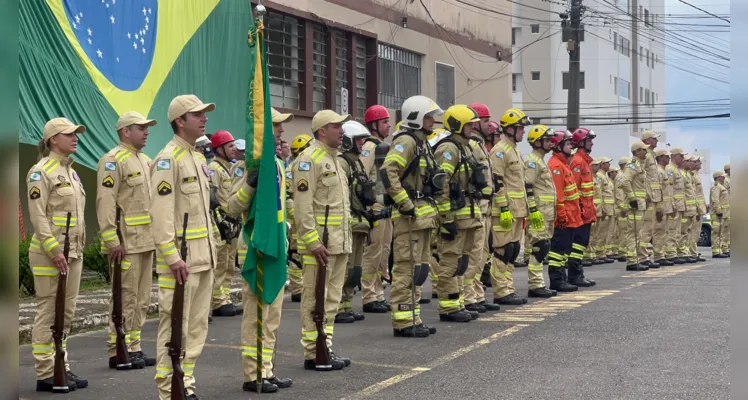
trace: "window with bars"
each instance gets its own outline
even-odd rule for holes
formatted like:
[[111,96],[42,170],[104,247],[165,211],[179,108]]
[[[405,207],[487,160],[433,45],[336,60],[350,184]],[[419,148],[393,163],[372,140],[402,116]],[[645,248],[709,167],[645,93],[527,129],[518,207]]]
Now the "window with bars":
[[336,73],[335,77],[336,81],[336,112],[342,112],[341,94],[343,88],[348,89],[349,91],[348,109],[350,110],[350,90],[348,78],[350,69],[349,48],[349,41],[346,33],[339,30],[334,30],[332,36],[335,45],[336,61],[335,59]]
[[313,29],[313,66],[312,70],[313,86],[312,111],[316,112],[325,109],[325,100],[327,85],[327,46],[328,46],[323,25],[314,24]]
[[301,75],[304,70],[304,29],[299,19],[269,10],[265,19],[267,35],[268,60],[269,78],[272,106],[281,108],[300,109],[301,91]]
[[421,93],[421,55],[385,44],[379,43],[378,47],[379,67],[381,79],[379,81],[379,104],[392,109],[399,109],[403,102],[407,98]]
[[436,62],[436,103],[443,109],[445,109],[452,105],[455,95],[455,68],[453,66]]
[[355,112],[355,116],[359,117],[363,117],[367,107],[366,96],[366,72],[367,74],[366,65],[366,44],[363,38],[359,36],[355,36],[355,80],[356,84],[355,91],[355,106],[351,107]]

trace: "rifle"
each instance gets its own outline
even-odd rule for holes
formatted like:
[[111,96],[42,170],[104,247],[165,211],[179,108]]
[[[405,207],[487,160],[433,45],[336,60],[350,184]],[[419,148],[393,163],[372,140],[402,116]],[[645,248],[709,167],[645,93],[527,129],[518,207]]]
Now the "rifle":
[[[127,370],[132,368],[132,364],[129,357],[126,341],[126,334],[124,328],[124,321],[122,305],[122,269],[121,260],[114,262],[113,273],[113,284],[112,289],[113,293],[113,302],[112,321],[114,325],[116,334],[116,370]],[[120,227],[121,215],[121,210],[118,206],[116,209],[116,233],[120,243],[122,246],[123,239]]]
[[[57,289],[55,303],[55,311],[54,324],[51,328],[55,349],[54,367],[53,388],[53,393],[69,393],[69,388],[67,374],[65,364],[66,352],[63,346],[64,334],[64,326],[66,302],[66,294],[67,274],[58,273]],[[67,216],[63,252],[66,262],[68,261],[70,246],[69,231],[71,219],[71,213],[68,211]]]
[[[316,348],[315,369],[319,371],[327,371],[332,370],[332,366],[330,362],[330,356],[326,341],[327,337],[324,326],[325,308],[325,293],[326,271],[326,265],[320,265],[317,272],[315,292],[315,308],[313,314],[313,319],[315,323],[317,331]],[[326,205],[325,212],[325,221],[322,240],[324,246],[327,247],[328,243],[328,227],[329,205]]]
[[[184,372],[181,365],[181,359],[184,355],[185,351],[182,347],[183,318],[184,298],[184,284],[179,284],[175,279],[175,286],[172,304],[171,323],[171,333],[170,340],[167,344],[168,350],[168,354],[171,360],[173,370],[171,384],[171,395],[173,400],[185,400],[187,395],[184,385]],[[188,221],[188,213],[184,213],[182,240],[180,248],[180,255],[182,260],[186,262],[187,252],[186,234]]]

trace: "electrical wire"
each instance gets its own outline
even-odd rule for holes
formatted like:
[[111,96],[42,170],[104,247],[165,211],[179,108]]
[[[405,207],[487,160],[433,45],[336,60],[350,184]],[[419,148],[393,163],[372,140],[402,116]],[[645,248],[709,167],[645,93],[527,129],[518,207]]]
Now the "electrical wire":
[[727,19],[716,15],[708,11],[694,5],[684,0],[677,0],[680,2],[700,11],[704,12],[704,13],[716,18],[727,22],[730,23],[730,20]]

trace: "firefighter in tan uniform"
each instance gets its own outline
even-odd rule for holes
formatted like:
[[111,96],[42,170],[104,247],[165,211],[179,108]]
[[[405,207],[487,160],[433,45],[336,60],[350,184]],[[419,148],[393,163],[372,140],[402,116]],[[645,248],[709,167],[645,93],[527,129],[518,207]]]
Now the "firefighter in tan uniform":
[[607,263],[614,263],[614,246],[612,245],[614,238],[616,223],[614,188],[613,181],[607,176],[610,170],[612,159],[608,157],[600,157],[600,170],[598,173],[602,196],[602,218],[597,220],[601,225],[600,233],[602,237],[600,243],[601,253],[598,258],[598,262]]
[[685,199],[686,205],[685,220],[682,220],[682,237],[681,241],[682,251],[688,263],[694,263],[699,261],[698,257],[695,257],[695,250],[692,251],[693,229],[700,222],[701,217],[698,213],[698,201],[695,189],[694,178],[692,172],[694,168],[694,161],[698,157],[688,154],[681,166],[683,168],[685,187]]
[[301,256],[298,251],[297,244],[297,236],[295,222],[295,209],[293,197],[294,193],[293,178],[293,172],[296,168],[298,155],[310,145],[313,139],[310,135],[300,134],[295,137],[290,145],[293,159],[286,170],[287,190],[286,208],[287,212],[287,222],[289,226],[289,233],[288,268],[289,288],[292,302],[301,302],[301,296],[303,285],[303,266]]
[[[323,110],[316,113],[312,121],[312,130],[316,140],[298,156],[296,167],[293,171],[295,220],[297,235],[297,248],[302,257],[304,273],[301,306],[302,336],[301,343],[304,349],[304,369],[316,370],[315,356],[317,332],[313,317],[316,301],[315,292],[318,268],[327,268],[325,308],[326,316],[323,322],[327,335],[328,347],[332,347],[334,320],[341,298],[348,257],[352,250],[352,241],[349,217],[350,205],[347,179],[341,168],[337,153],[343,137],[342,124],[349,119],[349,115],[339,115],[331,110]],[[350,360],[331,352],[330,363],[335,371],[350,365]],[[326,229],[329,236],[329,242],[324,245],[322,241]],[[329,207],[329,215],[325,219],[326,207]]]
[[647,185],[647,175],[645,170],[643,164],[647,155],[647,145],[640,140],[631,145],[632,158],[632,162],[628,164],[623,172],[622,183],[622,188],[629,206],[631,214],[628,218],[632,221],[634,242],[633,251],[629,253],[626,269],[628,271],[638,271],[647,270],[648,266],[642,263],[647,259],[646,247],[650,243],[642,241],[641,236],[641,232],[643,229],[643,215],[646,211]]
[[710,191],[710,209],[712,225],[712,258],[729,258],[729,256],[722,251],[724,247],[723,242],[726,238],[725,231],[730,227],[727,223],[730,217],[729,191],[724,184],[727,175],[722,171],[717,170],[713,174],[714,183]]
[[472,156],[472,149],[469,144],[469,137],[479,119],[475,111],[465,105],[455,105],[446,110],[443,117],[444,128],[451,132],[433,143],[435,159],[439,166],[447,175],[442,191],[435,199],[440,218],[441,227],[439,232],[438,245],[440,259],[436,273],[438,277],[436,290],[439,299],[438,312],[441,321],[458,322],[467,322],[477,318],[478,312],[465,310],[463,293],[464,287],[464,276],[468,269],[470,252],[477,240],[476,233],[482,226],[480,204],[481,190],[488,186],[485,167]]
[[366,139],[362,148],[360,158],[370,181],[376,182],[375,191],[377,202],[371,208],[372,220],[369,235],[369,243],[364,246],[361,282],[363,305],[363,311],[371,313],[385,313],[389,311],[389,304],[386,300],[381,277],[388,274],[388,260],[390,255],[393,229],[390,207],[384,204],[385,189],[379,176],[378,171],[384,161],[390,146],[383,141],[390,135],[391,125],[389,111],[382,105],[373,105],[367,109],[364,116],[365,124],[372,136]]
[[[723,229],[724,236],[722,242],[722,251],[729,259],[730,255],[730,223],[731,217],[728,217],[723,220],[724,230]],[[724,181],[724,185],[728,192],[729,195],[730,191],[730,163],[724,165],[724,171],[726,175]]]
[[706,201],[701,178],[699,172],[702,166],[703,157],[692,155],[691,173],[694,190],[694,196],[697,212],[696,218],[692,219],[691,232],[691,237],[689,241],[689,251],[692,257],[696,259],[696,261],[701,262],[706,261],[697,250],[697,245],[701,232],[702,216],[707,213]]
[[[641,262],[648,267],[653,268],[659,268],[658,264],[649,260],[651,253],[648,248],[648,245],[653,239],[653,234],[656,223],[664,221],[664,214],[662,210],[662,190],[659,179],[657,163],[655,159],[656,155],[654,150],[657,145],[660,135],[651,130],[647,130],[641,134],[641,141],[647,145],[646,157],[643,164],[644,169],[646,173],[646,200],[647,206],[646,211],[643,216],[642,233],[640,238],[641,242],[647,245],[643,250],[647,258]],[[662,251],[661,247],[658,251]]]
[[438,170],[429,145],[426,139],[433,129],[435,119],[444,113],[433,100],[421,95],[410,97],[404,101],[401,110],[403,116],[402,127],[396,134],[383,163],[379,171],[383,186],[386,191],[385,204],[392,205],[393,237],[393,250],[392,287],[390,294],[392,326],[394,337],[426,337],[436,333],[436,329],[423,325],[420,318],[420,309],[417,305],[415,287],[422,285],[428,275],[429,263],[431,252],[431,230],[437,227],[436,215],[437,211],[432,205],[433,199],[443,187],[444,173]]
[[599,247],[602,241],[602,230],[601,230],[603,215],[603,209],[602,186],[599,177],[601,158],[593,158],[590,164],[593,177],[593,202],[596,212],[596,221],[592,223],[590,233],[590,241],[584,253],[582,264],[584,266],[590,266],[602,263],[602,260],[598,261],[601,255]]
[[[526,303],[528,299],[520,297],[515,293],[512,276],[515,261],[520,253],[520,242],[524,220],[528,215],[528,207],[525,188],[524,173],[524,163],[517,146],[524,134],[525,126],[530,124],[524,112],[515,108],[510,108],[502,116],[500,121],[503,132],[502,138],[491,150],[492,174],[495,193],[492,208],[492,232],[493,258],[491,274],[494,304],[519,305]],[[539,227],[543,222],[543,215],[535,208],[531,214],[532,223]]]
[[[97,168],[97,180],[100,186],[96,192],[96,209],[101,239],[102,253],[108,253],[110,265],[117,261],[121,262],[122,278],[121,294],[125,336],[132,368],[155,365],[157,359],[144,355],[141,346],[141,332],[149,305],[152,288],[152,271],[154,248],[149,209],[151,204],[150,183],[150,168],[152,160],[142,152],[149,134],[148,128],[155,125],[156,121],[147,119],[137,112],[131,111],[123,114],[115,125],[121,142],[99,160]],[[116,333],[114,324],[110,319],[108,345],[109,367],[116,370]],[[122,242],[117,234],[117,228],[122,233]],[[114,305],[110,300],[110,316]]]
[[365,139],[371,136],[367,128],[357,121],[348,121],[343,124],[344,135],[341,147],[342,153],[338,155],[340,162],[341,172],[346,178],[349,186],[350,216],[352,236],[352,252],[348,260],[340,307],[335,318],[335,323],[349,323],[366,319],[364,315],[353,311],[352,302],[355,287],[361,286],[363,253],[365,243],[368,238],[371,225],[370,220],[370,207],[376,203],[374,191],[374,182],[369,181],[364,165],[360,160],[361,151]]
[[230,289],[236,263],[237,245],[240,228],[239,221],[226,216],[227,202],[232,193],[232,176],[230,170],[232,166],[231,162],[235,157],[235,149],[234,138],[230,132],[222,130],[211,135],[211,151],[215,154],[215,158],[208,165],[211,184],[211,213],[214,219],[213,234],[217,249],[216,268],[214,272],[214,284],[211,305],[211,316],[216,317],[229,317],[243,314],[243,307],[237,307],[231,302]]
[[666,246],[667,250],[666,258],[676,264],[682,264],[687,262],[685,252],[682,246],[684,225],[686,224],[687,220],[685,216],[686,209],[685,192],[685,151],[679,147],[670,148],[671,162],[666,168],[667,175],[672,181],[674,214],[668,221],[668,230],[671,234],[670,245]]
[[[618,261],[625,262],[627,259],[626,249],[628,245],[627,236],[622,234],[616,238],[616,244],[618,248]],[[617,227],[627,226],[628,222],[628,213],[626,216],[620,215],[621,206],[616,195],[616,207],[618,218]],[[632,161],[630,157],[621,157],[618,161],[619,171],[617,174],[617,179],[621,179],[627,165]],[[616,189],[616,183],[614,180],[614,194]],[[624,221],[620,221],[622,217]]]
[[[204,104],[195,95],[181,95],[173,98],[168,110],[168,118],[175,136],[156,156],[151,166],[151,203],[152,231],[156,247],[159,306],[159,322],[157,342],[157,370],[155,378],[159,391],[159,399],[171,399],[172,366],[167,347],[171,334],[171,318],[173,295],[176,284],[184,284],[183,348],[186,352],[181,362],[184,373],[184,385],[189,399],[196,399],[194,369],[207,337],[208,319],[204,317],[209,314],[213,282],[213,270],[216,264],[216,244],[212,234],[213,223],[209,207],[210,198],[209,171],[204,158],[195,147],[195,141],[203,134],[207,118],[206,113],[215,110],[215,105],[211,103]],[[184,239],[187,244],[187,260],[181,259],[179,250]],[[184,213],[189,214],[186,235],[182,237]]]
[[[620,240],[619,253],[624,256],[624,262],[636,257],[636,252],[633,233],[633,229],[634,213],[632,213],[626,194],[623,188],[623,175],[627,166],[624,166],[624,170],[618,171],[614,183],[614,192],[617,215],[617,231]],[[644,266],[640,266],[638,270],[649,270]]]
[[[55,348],[50,327],[54,324],[57,281],[59,273],[67,275],[64,323],[65,335],[69,332],[75,313],[83,261],[83,249],[85,242],[85,223],[84,219],[85,193],[78,175],[72,168],[73,160],[69,157],[76,152],[78,140],[77,135],[86,131],[85,126],[74,124],[66,118],[54,118],[46,123],[43,130],[43,137],[39,144],[40,160],[32,167],[27,176],[29,217],[34,229],[29,250],[29,263],[34,279],[36,311],[32,333],[32,353],[34,357],[37,380],[36,390],[42,392],[53,392],[53,381]],[[65,360],[65,368],[68,372],[68,387],[70,391],[88,386],[87,380],[79,377],[70,371],[68,349]],[[68,212],[71,213],[69,236],[70,248],[68,259],[64,258],[63,251]],[[63,347],[67,337],[63,336]],[[41,157],[48,152],[48,156]]]
[[670,152],[663,149],[659,149],[655,151],[655,158],[657,162],[659,183],[662,191],[662,202],[658,204],[659,210],[664,216],[656,221],[653,237],[654,258],[654,262],[662,266],[673,266],[675,263],[667,258],[667,254],[674,242],[674,233],[671,229],[671,220],[677,217],[677,213],[674,208],[673,201],[673,181],[666,169],[670,161]]
[[[256,376],[257,372],[257,297],[245,279],[241,279],[242,285],[242,301],[244,310],[241,327],[242,357],[244,382],[242,387],[244,391],[257,392]],[[284,291],[279,291],[278,295],[271,304],[264,303],[263,312],[263,337],[262,360],[263,381],[261,387],[261,392],[266,393],[277,392],[279,388],[289,388],[292,384],[291,379],[279,378],[274,375],[274,364],[277,333],[281,319]],[[244,159],[239,159],[233,173],[233,184],[235,191],[227,201],[227,211],[229,215],[245,219],[258,185],[258,172],[246,172]],[[284,122],[292,120],[293,115],[280,113],[271,108],[274,139],[276,146],[280,143]],[[248,246],[244,239],[244,235],[239,235],[237,247],[239,268],[242,268],[246,258]],[[276,157],[278,183],[283,183],[287,176],[283,166],[283,161]],[[279,201],[284,201],[285,193],[282,188]],[[288,187],[287,182],[281,188]]]
[[527,157],[525,163],[525,186],[530,210],[537,209],[543,216],[543,226],[528,224],[525,229],[525,247],[531,249],[531,254],[527,257],[528,265],[528,297],[548,298],[557,294],[556,290],[546,289],[543,274],[543,262],[550,250],[556,216],[556,192],[550,170],[544,158],[552,149],[551,139],[555,137],[555,132],[551,129],[544,125],[535,125],[530,130],[527,140],[533,150]]
[[620,209],[616,195],[616,181],[620,172],[620,167],[615,164],[610,166],[607,172],[607,176],[610,186],[612,205],[612,213],[610,225],[610,231],[609,246],[610,252],[608,258],[617,261],[620,257],[621,250],[620,250],[619,245],[620,241],[619,236],[623,234],[619,229],[621,224],[626,222],[625,218],[621,222]]
[[490,119],[490,110],[485,104],[473,103],[469,107],[475,111],[479,119],[470,137],[470,146],[472,150],[472,155],[476,161],[485,167],[485,180],[490,183],[481,190],[479,202],[481,214],[481,226],[476,230],[474,243],[469,255],[468,269],[464,276],[464,294],[465,308],[469,311],[476,311],[480,313],[488,311],[498,311],[501,306],[486,302],[484,289],[480,277],[490,253],[487,249],[488,239],[491,232],[491,220],[490,213],[493,194],[493,187],[491,179],[491,160],[486,145],[486,141],[493,142],[495,131],[491,132]]

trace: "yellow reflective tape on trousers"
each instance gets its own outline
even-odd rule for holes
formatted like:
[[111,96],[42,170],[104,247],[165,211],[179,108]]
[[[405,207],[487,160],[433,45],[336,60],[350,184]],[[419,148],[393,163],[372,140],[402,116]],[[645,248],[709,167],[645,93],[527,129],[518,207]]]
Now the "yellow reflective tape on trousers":
[[397,321],[402,321],[411,320],[413,315],[414,314],[410,311],[397,311],[399,312],[395,312],[391,313],[391,319]]
[[429,213],[433,213],[436,212],[434,208],[433,207],[429,205],[424,205],[426,206],[421,206],[416,208],[416,216],[418,217],[423,216]]
[[31,271],[32,269],[32,274],[36,276],[57,276],[59,272],[58,268],[53,266],[32,266]]
[[602,200],[600,199],[594,199],[593,202],[595,205],[598,205],[602,203]]
[[54,344],[52,343],[47,343],[45,344],[32,344],[32,354],[50,354],[54,353]]
[[158,280],[158,284],[159,288],[172,289],[174,289],[176,285],[176,279],[174,278],[170,278],[162,276],[159,276]]
[[520,199],[525,198],[525,192],[523,191],[515,192],[517,191],[508,191],[507,194],[509,198],[511,198]]
[[449,201],[446,202],[437,204],[437,208],[439,212],[446,212],[450,211],[451,207],[451,205]]
[[163,368],[157,367],[156,379],[157,378],[165,378],[172,374],[173,373],[173,369],[169,368]]
[[[327,225],[330,226],[338,226],[342,224],[344,217],[342,216],[336,216],[328,215],[327,220]],[[324,226],[325,224],[325,216],[323,215],[317,215],[316,217],[316,221],[318,225]]]
[[123,260],[122,259],[121,264],[122,271],[126,271],[130,269],[132,263],[130,262],[132,261]]
[[147,215],[142,215],[127,217],[125,219],[125,223],[130,226],[145,225],[147,225],[151,223],[151,216],[146,214]]
[[473,211],[472,208],[474,207],[468,206],[467,206],[457,210],[456,211],[455,215],[459,216],[464,215],[471,215],[471,211],[472,211],[474,216],[477,217],[481,216],[481,212],[479,207],[475,206]]
[[403,189],[394,196],[393,199],[398,204],[402,202],[406,199],[407,199],[407,192]]
[[[252,346],[242,346],[242,355],[245,356],[252,357],[256,357],[257,355],[257,348]],[[273,355],[273,349],[269,348],[263,348],[262,353],[264,358],[265,356],[272,357]]]
[[303,255],[302,258],[302,263],[305,265],[317,265],[317,262],[315,257],[310,255]]
[[556,200],[555,196],[551,195],[539,195],[538,197],[541,202],[547,202],[552,203],[556,201]]
[[457,300],[440,300],[438,301],[439,307],[447,308],[458,307],[460,306],[460,302],[458,298]]
[[312,331],[302,331],[302,340],[305,341],[316,341],[318,334],[316,330]]
[[[67,226],[67,217],[65,216],[53,216],[52,219],[53,225],[63,227]],[[71,217],[70,220],[70,226],[73,227],[77,225],[77,218],[75,217]]]
[[635,191],[634,194],[635,197],[640,198],[646,198],[646,192],[639,191]]

